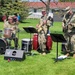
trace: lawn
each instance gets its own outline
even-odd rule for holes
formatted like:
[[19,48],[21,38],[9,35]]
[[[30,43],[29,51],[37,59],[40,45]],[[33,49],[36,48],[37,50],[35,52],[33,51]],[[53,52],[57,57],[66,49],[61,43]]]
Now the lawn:
[[[26,59],[23,61],[12,61],[8,62],[7,60],[4,60],[4,55],[0,55],[0,75],[75,75],[74,73],[75,71],[75,67],[74,69],[75,63],[75,58],[71,57],[60,61],[55,62],[55,60],[54,60],[56,57],[56,51],[57,49],[56,42],[53,42],[52,49],[48,54],[44,56],[39,54],[36,50],[32,50],[31,53],[34,54],[30,56],[26,55]],[[30,38],[30,34],[25,32],[23,29],[23,27],[28,26],[32,26],[36,27],[36,24],[40,21],[36,19],[26,19],[24,23],[20,23],[19,26],[20,31],[21,32],[17,33],[17,37],[19,34],[19,44],[21,49],[21,45],[22,43],[21,44],[22,39],[26,38]],[[50,26],[50,32],[53,33],[62,33],[62,29],[61,22],[54,22],[54,24],[51,28]],[[61,52],[61,43],[59,43],[58,48],[58,55],[62,55]],[[0,28],[2,31],[3,27],[3,22],[0,22]],[[13,47],[13,43],[12,41],[12,45]],[[33,33],[32,36],[33,38]]]

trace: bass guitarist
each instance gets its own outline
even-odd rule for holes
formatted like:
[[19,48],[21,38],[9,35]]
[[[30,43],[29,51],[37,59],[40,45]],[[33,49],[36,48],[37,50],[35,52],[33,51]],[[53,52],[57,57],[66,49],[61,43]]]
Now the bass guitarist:
[[75,37],[75,16],[70,7],[68,7],[65,9],[66,13],[63,18],[62,23],[63,30],[64,36],[67,42],[65,46],[66,50],[66,55],[69,56],[71,52],[72,54],[73,52],[73,57],[75,57],[75,39],[74,41]]

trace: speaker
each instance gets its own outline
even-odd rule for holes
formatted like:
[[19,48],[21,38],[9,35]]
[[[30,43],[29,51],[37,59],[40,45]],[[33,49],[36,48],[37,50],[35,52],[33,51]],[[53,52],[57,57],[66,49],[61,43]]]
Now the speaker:
[[31,53],[32,47],[32,40],[28,39],[22,39],[22,41],[21,50],[22,50],[26,53]]
[[18,50],[6,49],[4,57],[5,60],[9,60],[7,59],[12,60],[16,60],[21,61],[25,59],[26,58],[25,53],[24,51],[20,50]]

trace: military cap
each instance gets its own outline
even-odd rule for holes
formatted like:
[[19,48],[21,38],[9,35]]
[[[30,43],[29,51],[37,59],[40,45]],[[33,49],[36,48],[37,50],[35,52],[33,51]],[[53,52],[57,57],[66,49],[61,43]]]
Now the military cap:
[[69,6],[64,9],[66,11],[70,10],[70,7]]

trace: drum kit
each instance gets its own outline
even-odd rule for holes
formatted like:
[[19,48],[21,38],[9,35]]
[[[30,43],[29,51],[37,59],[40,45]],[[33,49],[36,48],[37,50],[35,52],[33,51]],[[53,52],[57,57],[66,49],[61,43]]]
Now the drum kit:
[[[38,50],[39,46],[38,41],[38,34],[33,32],[34,34],[32,40],[30,36],[30,39],[22,39],[21,50],[24,50],[26,52],[31,52],[31,49],[39,51]],[[0,54],[4,53],[6,51],[7,47],[7,42],[2,38],[0,38]],[[50,34],[47,34],[47,39],[46,46],[48,51],[51,50],[52,46],[52,40]],[[3,36],[7,38],[10,38],[12,34],[11,29],[7,28],[8,29],[4,29]]]
[[[7,47],[7,43],[4,38],[0,38],[0,54],[6,53],[5,52],[5,51]],[[11,29],[7,28],[5,28],[3,33],[1,29],[0,33],[3,34],[3,37],[8,38],[10,38],[12,34],[11,31]],[[1,37],[1,36],[0,35],[0,37]]]

